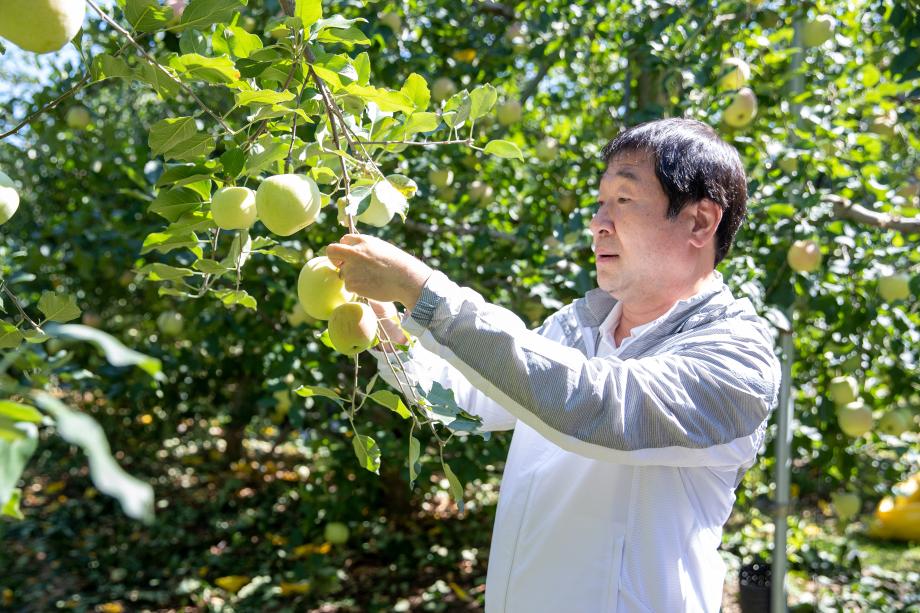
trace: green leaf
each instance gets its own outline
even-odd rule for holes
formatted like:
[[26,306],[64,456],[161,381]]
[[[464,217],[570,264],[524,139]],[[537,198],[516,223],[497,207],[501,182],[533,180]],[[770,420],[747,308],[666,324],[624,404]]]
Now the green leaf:
[[322,18],[322,0],[296,0],[294,16],[300,18],[303,28],[307,30]]
[[319,396],[330,399],[341,405],[345,403],[345,400],[332,390],[321,386],[311,386],[303,385],[293,390],[293,392],[303,397]]
[[152,263],[144,266],[135,272],[140,275],[148,277],[150,281],[171,281],[198,274],[191,269],[176,267],[160,263]]
[[416,73],[410,74],[400,91],[408,97],[412,102],[416,111],[425,111],[428,107],[430,103],[430,92],[425,79]]
[[456,127],[460,126],[470,118],[471,100],[468,93],[464,90],[450,98],[445,105],[442,115],[442,119],[451,127]]
[[38,410],[31,406],[10,400],[0,400],[0,417],[5,417],[14,421],[23,421],[35,423],[40,423],[42,419],[42,415]]
[[230,22],[235,12],[239,11],[241,7],[246,5],[246,0],[192,0],[187,6],[182,14],[178,28],[190,28],[201,29],[215,23]]
[[135,30],[139,32],[152,32],[160,29],[167,24],[173,14],[172,9],[160,5],[157,0],[126,0],[124,7],[124,11],[125,17]]
[[38,308],[45,316],[47,320],[61,323],[69,321],[80,317],[81,311],[77,306],[75,297],[71,295],[60,295],[50,291],[44,291],[41,296],[38,302]]
[[379,475],[380,460],[381,452],[374,439],[368,436],[356,434],[352,440],[355,453],[361,466],[371,472]]
[[170,234],[179,234],[189,232],[195,232],[208,230],[216,227],[209,212],[202,210],[186,212],[177,220],[167,227],[166,232]]
[[421,468],[419,460],[421,453],[421,447],[420,442],[415,436],[410,436],[409,447],[409,456],[408,460],[410,477],[410,489],[414,486],[415,481],[419,475]]
[[22,334],[17,327],[5,321],[0,320],[0,349],[11,349],[20,345],[23,339]]
[[188,248],[201,257],[201,250],[198,246],[199,242],[198,237],[193,232],[179,234],[161,233],[151,233],[145,239],[141,249],[140,254],[142,255],[155,250],[161,253],[167,253],[175,249],[182,248]]
[[175,98],[180,89],[179,84],[170,75],[165,73],[163,68],[153,66],[147,63],[143,63],[137,67],[134,74],[136,78],[151,85],[162,99]]
[[157,196],[148,207],[147,211],[161,216],[171,223],[177,221],[182,215],[199,208],[203,203],[203,199],[196,191],[186,187],[180,187],[167,190],[160,190]]
[[33,424],[22,422],[17,429],[22,435],[12,440],[0,436],[0,505],[5,507],[13,497],[15,488],[28,461],[36,449],[38,441],[38,428]]
[[208,53],[208,39],[201,31],[189,29],[182,33],[179,40],[179,50],[184,54],[195,53],[205,55]]
[[88,457],[91,479],[98,490],[116,498],[120,503],[124,512],[130,517],[151,523],[154,515],[154,494],[151,486],[127,474],[114,460],[108,443],[100,425],[89,415],[73,411],[52,396],[42,392],[35,392],[34,399],[41,408],[52,415],[55,419],[58,432],[64,440],[80,447]]
[[6,516],[20,520],[25,518],[20,509],[21,493],[21,488],[14,488],[9,495],[8,499],[4,505],[0,509],[0,515]]
[[352,27],[345,29],[323,29],[317,36],[317,41],[321,43],[340,43],[348,49],[352,49],[356,45],[370,45],[370,41],[360,29]]
[[253,310],[257,310],[257,303],[255,298],[250,295],[244,290],[211,290],[225,306],[230,306],[238,304],[246,308]]
[[214,149],[215,143],[213,138],[205,134],[198,134],[195,118],[190,117],[181,117],[161,120],[152,126],[149,133],[148,145],[154,155],[162,155],[168,159],[190,160],[207,155]]
[[215,53],[230,55],[236,58],[246,58],[254,52],[263,48],[262,40],[257,36],[248,32],[242,28],[235,26],[224,25],[226,26],[216,28],[211,39],[213,48]]
[[75,324],[50,324],[45,328],[50,336],[88,342],[102,351],[105,357],[110,364],[117,367],[136,366],[146,372],[157,380],[165,380],[160,360],[131,349],[123,345],[119,340],[100,330],[87,326]]
[[434,131],[440,123],[440,118],[436,113],[426,112],[416,112],[409,116],[405,124],[406,135],[410,136],[417,133]]
[[354,60],[354,64],[357,74],[357,81],[359,85],[365,86],[368,84],[371,70],[369,56],[367,52],[361,52]]
[[461,483],[447,463],[442,461],[442,466],[449,483],[450,494],[457,504],[460,512],[464,512],[463,487]]
[[509,141],[503,140],[492,140],[484,147],[484,152],[500,158],[511,159],[519,159],[523,161],[523,155],[517,145]]
[[215,274],[220,275],[224,274],[232,269],[225,266],[214,260],[208,259],[199,259],[192,265],[197,269],[207,274]]
[[282,91],[266,90],[247,90],[239,92],[235,95],[235,104],[237,107],[254,105],[271,105],[280,104],[291,100],[296,96],[293,92],[286,90]]
[[492,109],[497,99],[497,91],[492,85],[487,84],[476,88],[470,93],[471,108],[470,109],[470,118],[474,120],[487,115]]
[[200,80],[215,84],[225,84],[234,83],[240,78],[240,74],[230,58],[226,56],[212,58],[203,56],[196,53],[191,53],[183,55],[171,57],[168,65],[187,80]]
[[380,390],[367,396],[372,400],[396,413],[404,419],[410,418],[411,414],[409,410],[403,402],[400,396],[388,390]]
[[133,78],[134,73],[125,60],[119,57],[117,58],[107,54],[102,54],[93,58],[91,69],[91,74],[95,80],[103,80],[109,78]]

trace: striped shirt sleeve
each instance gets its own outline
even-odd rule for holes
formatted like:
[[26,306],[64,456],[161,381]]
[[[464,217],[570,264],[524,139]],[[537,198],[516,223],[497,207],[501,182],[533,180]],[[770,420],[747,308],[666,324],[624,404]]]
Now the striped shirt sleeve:
[[759,450],[767,417],[775,402],[780,370],[768,334],[752,321],[742,320],[687,334],[687,340],[668,353],[626,360],[614,357],[586,358],[580,351],[530,331],[526,327],[509,325],[505,309],[488,303],[474,290],[459,287],[438,271],[427,282],[405,328],[412,333],[426,330],[444,349],[442,357],[465,376],[468,382],[496,400],[505,410],[563,448],[592,458],[624,463],[687,466],[738,466],[748,463]]

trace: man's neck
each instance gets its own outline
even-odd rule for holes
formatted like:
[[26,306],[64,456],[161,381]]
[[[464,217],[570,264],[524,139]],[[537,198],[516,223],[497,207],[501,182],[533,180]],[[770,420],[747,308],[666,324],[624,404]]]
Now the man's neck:
[[623,302],[619,321],[614,332],[614,339],[618,347],[625,338],[630,336],[632,330],[637,327],[646,324],[655,320],[672,308],[677,301],[689,298],[699,293],[713,278],[711,273],[688,286],[684,290],[673,293],[667,296],[636,304]]

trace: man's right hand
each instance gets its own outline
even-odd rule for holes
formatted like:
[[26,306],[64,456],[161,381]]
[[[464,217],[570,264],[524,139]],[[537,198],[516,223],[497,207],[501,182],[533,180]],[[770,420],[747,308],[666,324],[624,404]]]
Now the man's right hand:
[[[403,332],[400,326],[400,315],[394,303],[392,302],[381,302],[369,299],[368,303],[377,315],[380,324],[391,342],[400,345],[404,345],[408,343],[409,339]],[[388,342],[385,336],[381,335],[379,348],[389,353],[395,352],[393,348]]]

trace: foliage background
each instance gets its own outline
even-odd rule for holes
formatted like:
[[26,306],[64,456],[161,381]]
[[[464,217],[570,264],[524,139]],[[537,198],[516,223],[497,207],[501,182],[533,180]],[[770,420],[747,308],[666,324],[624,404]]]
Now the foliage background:
[[[721,271],[736,294],[749,296],[764,314],[777,309],[791,315],[796,334],[792,560],[795,598],[805,606],[892,610],[918,603],[918,547],[878,543],[860,535],[863,525],[835,526],[828,503],[831,493],[846,489],[861,494],[864,513],[920,463],[916,433],[899,438],[873,435],[853,440],[840,433],[825,386],[837,374],[855,374],[877,416],[895,407],[920,408],[917,232],[887,230],[848,218],[833,198],[917,220],[919,32],[917,7],[901,2],[510,2],[416,2],[324,2],[324,13],[365,18],[374,85],[398,89],[413,71],[427,80],[449,75],[462,88],[492,82],[503,98],[523,101],[524,120],[509,127],[485,121],[484,134],[513,141],[526,153],[523,164],[475,154],[460,144],[380,153],[378,162],[419,182],[406,222],[372,230],[521,316],[532,325],[595,285],[588,223],[600,171],[599,150],[620,128],[660,116],[686,115],[712,123],[741,151],[750,178],[750,216]],[[321,325],[292,321],[298,266],[273,256],[256,256],[243,270],[242,286],[259,301],[258,311],[159,294],[157,284],[134,273],[153,258],[139,255],[146,236],[164,224],[148,210],[163,163],[149,152],[148,129],[164,117],[201,114],[184,94],[161,100],[149,86],[110,78],[90,86],[0,144],[0,168],[20,182],[23,206],[0,231],[0,272],[30,305],[47,289],[76,295],[84,323],[104,330],[134,349],[161,359],[168,380],[156,386],[145,373],[113,367],[87,346],[67,343],[33,345],[34,359],[51,366],[50,374],[32,383],[58,391],[102,425],[119,462],[133,475],[155,486],[158,519],[149,527],[125,517],[115,501],[95,491],[81,455],[46,428],[23,482],[25,521],[0,523],[3,607],[41,611],[56,607],[91,610],[204,608],[322,610],[474,610],[482,604],[489,538],[509,433],[452,443],[445,454],[467,491],[462,515],[451,500],[433,448],[415,490],[408,490],[405,424],[380,406],[362,411],[361,424],[380,444],[383,460],[379,478],[356,464],[347,421],[333,403],[287,395],[301,383],[345,388],[354,378],[353,364],[320,344]],[[0,59],[1,130],[55,98],[82,76],[85,60],[33,59],[10,49]],[[773,443],[742,484],[723,548],[736,564],[759,558],[769,541]],[[736,131],[719,123],[730,95],[716,87],[721,60],[732,55],[749,61],[760,110],[752,125]],[[318,223],[282,244],[306,258],[344,233],[328,207]],[[820,13],[835,15],[836,36],[823,47],[796,52],[793,25]],[[786,248],[800,237],[820,242],[825,264],[815,273],[795,274],[785,262]],[[124,39],[91,15],[78,42],[85,58],[119,49]],[[888,304],[877,294],[877,277],[894,269],[910,272],[912,298]],[[269,0],[242,8],[263,38],[280,5]],[[179,311],[187,323],[180,337],[163,337],[154,322],[163,311]],[[94,121],[86,131],[68,129],[63,115],[77,101],[88,108]],[[346,522],[352,533],[346,546],[324,544],[323,527],[329,521]],[[197,82],[195,92],[213,108],[227,108],[227,89]],[[161,32],[142,41],[156,55],[178,50],[178,36]],[[427,172],[453,168],[455,192],[430,188]],[[536,159],[533,147],[547,135],[559,140],[560,152],[551,162]],[[890,134],[870,131],[872,119],[893,109],[898,118]],[[471,200],[468,187],[477,179],[494,187],[493,200]],[[252,580],[235,595],[217,580],[233,575]],[[387,11],[402,16],[399,33],[379,20]],[[46,75],[36,81],[34,62],[41,62]],[[518,38],[507,34],[514,23],[522,24]],[[108,12],[127,25],[114,5]]]

